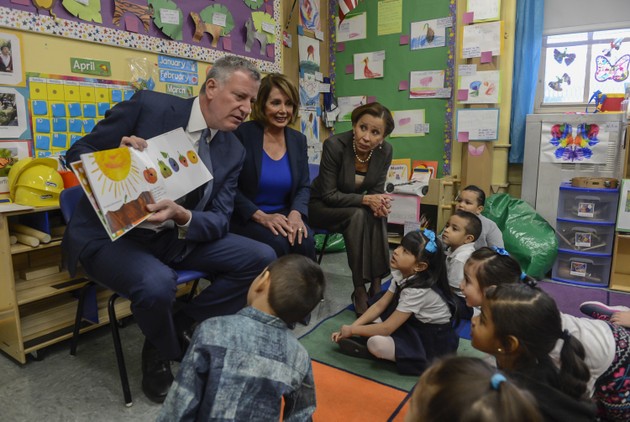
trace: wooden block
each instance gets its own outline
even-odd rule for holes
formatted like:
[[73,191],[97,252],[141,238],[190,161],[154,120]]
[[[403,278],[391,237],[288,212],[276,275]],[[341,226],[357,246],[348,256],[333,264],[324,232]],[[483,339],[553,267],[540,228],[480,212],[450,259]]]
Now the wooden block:
[[11,235],[16,237],[18,242],[28,246],[35,247],[39,246],[40,242],[39,239],[36,238],[32,236],[20,233],[11,233]]
[[60,272],[59,265],[50,265],[46,266],[34,267],[28,269],[20,270],[20,278],[26,280],[30,280],[50,275]]
[[16,244],[17,242],[17,237],[16,237],[12,235],[10,237],[10,245]]
[[17,223],[12,223],[10,226],[10,231],[27,235],[37,238],[41,243],[48,243],[51,241],[51,237],[49,234],[25,225]]

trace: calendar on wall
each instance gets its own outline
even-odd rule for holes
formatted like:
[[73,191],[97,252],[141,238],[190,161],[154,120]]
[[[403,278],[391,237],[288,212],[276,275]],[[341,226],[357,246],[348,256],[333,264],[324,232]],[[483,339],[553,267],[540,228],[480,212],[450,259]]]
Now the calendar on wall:
[[97,122],[103,119],[107,111],[117,103],[131,98],[135,92],[130,83],[126,82],[76,77],[28,73],[27,77],[33,139],[34,157],[59,156],[69,149],[71,145],[93,129]]

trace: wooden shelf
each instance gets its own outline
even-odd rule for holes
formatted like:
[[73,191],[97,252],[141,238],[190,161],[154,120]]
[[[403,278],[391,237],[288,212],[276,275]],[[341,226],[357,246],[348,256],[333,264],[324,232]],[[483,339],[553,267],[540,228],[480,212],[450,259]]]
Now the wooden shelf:
[[18,305],[22,305],[42,299],[71,291],[76,290],[84,286],[89,281],[82,275],[78,275],[72,279],[67,271],[62,271],[56,274],[38,278],[31,280],[25,280],[15,276],[15,285]]
[[18,243],[11,245],[11,253],[12,255],[40,250],[56,247],[59,247],[61,244],[61,239],[54,239],[49,243],[45,244],[41,244],[37,247],[33,247],[26,245]]

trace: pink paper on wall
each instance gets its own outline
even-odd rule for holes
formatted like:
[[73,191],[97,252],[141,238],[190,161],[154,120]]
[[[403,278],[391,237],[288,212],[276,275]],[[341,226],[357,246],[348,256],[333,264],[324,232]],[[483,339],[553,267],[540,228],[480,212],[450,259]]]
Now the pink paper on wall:
[[492,62],[492,58],[493,56],[491,51],[482,51],[481,54],[480,63],[490,63]]
[[466,101],[468,98],[468,90],[466,89],[459,89],[457,93],[457,100],[460,101]]
[[404,91],[409,89],[409,81],[407,80],[403,80],[399,82],[398,90],[400,91]]
[[368,96],[367,99],[367,103],[372,103],[377,101],[377,100],[376,96]]
[[226,51],[232,51],[232,46],[231,39],[227,37],[221,37],[223,48]]
[[474,19],[474,12],[470,11],[472,12],[465,12],[463,15],[462,20],[462,24],[467,25],[472,23]]
[[404,34],[400,36],[400,45],[408,45],[409,43],[409,35]]
[[461,131],[463,132],[458,132],[457,137],[457,141],[461,143],[465,143],[469,142],[469,132],[465,131]]
[[11,0],[12,5],[13,4],[16,4],[25,6],[29,6],[31,5],[31,1],[29,0]]
[[124,17],[125,25],[125,29],[130,32],[138,33],[138,28],[139,26],[137,17],[132,15],[125,15]]
[[354,72],[354,65],[352,64],[347,64],[345,68],[345,73],[348,74],[353,74]]
[[275,47],[275,45],[273,44],[267,44],[266,51],[268,57],[274,57]]
[[337,52],[343,52],[345,49],[345,43],[341,42],[340,42],[338,43],[337,44]]

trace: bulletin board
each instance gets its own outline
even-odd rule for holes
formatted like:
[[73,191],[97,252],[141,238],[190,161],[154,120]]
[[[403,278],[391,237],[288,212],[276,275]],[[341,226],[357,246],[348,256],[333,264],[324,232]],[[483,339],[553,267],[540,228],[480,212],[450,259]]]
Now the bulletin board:
[[207,62],[213,62],[227,53],[251,58],[263,72],[281,72],[282,40],[280,18],[280,0],[219,0],[210,2],[198,0],[179,2],[168,0],[148,0],[141,1],[119,0],[61,0],[41,3],[52,3],[51,8],[36,8],[37,1],[23,0],[0,0],[0,27],[5,27],[91,42],[152,52]]
[[[439,161],[438,176],[449,175],[451,154],[454,69],[454,57],[456,12],[454,1],[408,0],[360,1],[351,14],[366,13],[367,38],[347,41],[335,45],[335,94],[336,98],[351,96],[366,96],[367,101],[377,101],[393,111],[399,111],[402,117],[395,121],[413,121],[420,118],[415,110],[423,110],[425,133],[404,132],[400,137],[389,137],[388,141],[393,145],[395,158],[409,158],[413,160]],[[451,18],[452,25],[443,32],[444,47],[412,49],[412,22]],[[444,70],[444,87],[451,88],[451,92],[441,98],[429,98],[425,96],[410,98],[411,72],[431,71]],[[355,72],[361,73],[365,62],[356,62],[356,54],[385,51],[382,77],[355,80]],[[379,36],[379,13],[385,13],[387,4],[402,3],[401,31]],[[335,123],[335,131],[338,133],[352,129],[349,120]]]

